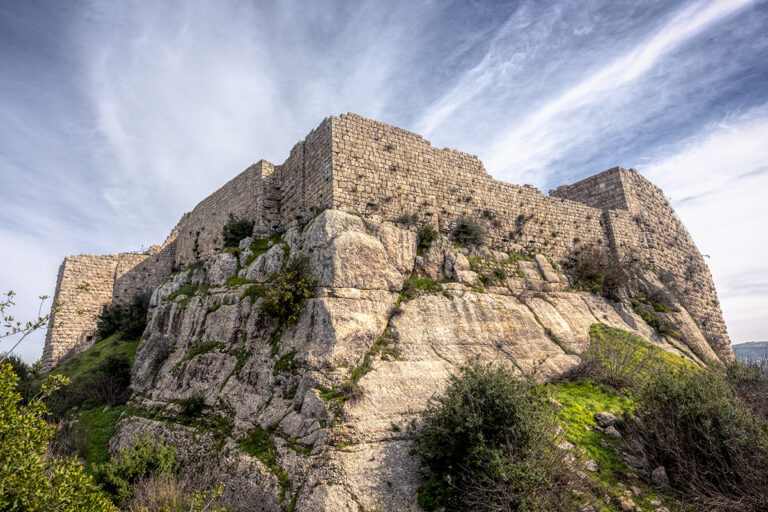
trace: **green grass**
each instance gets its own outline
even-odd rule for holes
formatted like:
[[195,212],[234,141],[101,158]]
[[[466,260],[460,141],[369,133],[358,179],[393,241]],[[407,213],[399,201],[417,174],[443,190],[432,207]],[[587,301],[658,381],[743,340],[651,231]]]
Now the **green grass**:
[[77,417],[80,421],[76,430],[85,434],[86,444],[86,453],[83,454],[87,461],[88,465],[105,462],[109,459],[109,442],[115,431],[117,422],[120,416],[127,406],[123,405],[110,408],[107,412],[103,412],[104,406],[105,405],[101,404],[97,406],[84,409],[78,413]]
[[187,283],[173,293],[168,297],[168,301],[174,301],[178,297],[182,295],[189,297],[193,296],[198,292],[198,287],[191,283]]
[[252,243],[250,247],[252,254],[248,257],[246,261],[245,266],[249,266],[258,256],[267,252],[271,247],[269,247],[269,242],[272,241],[273,245],[282,242],[282,235],[277,235],[270,238],[256,240]]
[[255,280],[249,280],[241,277],[233,276],[228,279],[225,284],[226,287],[231,288],[248,284],[255,283]]
[[224,348],[226,346],[222,343],[211,341],[201,341],[189,348],[186,353],[184,358],[175,365],[174,370],[178,368],[183,363],[195,357],[212,351],[218,349]]
[[268,432],[258,426],[251,431],[247,437],[237,440],[238,444],[244,451],[260,460],[272,473],[276,475],[281,485],[280,501],[284,501],[285,493],[290,484],[290,478],[284,469],[277,464],[277,450],[273,440]]
[[585,449],[587,458],[595,460],[600,468],[600,480],[612,484],[617,483],[617,477],[629,470],[612,449],[601,446],[602,440],[612,444],[616,442],[594,428],[596,424],[594,414],[603,410],[619,415],[633,410],[634,400],[628,395],[622,394],[590,381],[557,383],[551,385],[554,396],[563,406],[557,417],[563,421],[565,438],[577,446]]
[[88,377],[93,374],[100,364],[104,361],[112,354],[118,354],[123,353],[127,354],[132,363],[140,340],[121,340],[120,335],[116,333],[102,340],[98,341],[90,348],[58,364],[50,373],[63,375],[70,378],[73,381],[79,378]]

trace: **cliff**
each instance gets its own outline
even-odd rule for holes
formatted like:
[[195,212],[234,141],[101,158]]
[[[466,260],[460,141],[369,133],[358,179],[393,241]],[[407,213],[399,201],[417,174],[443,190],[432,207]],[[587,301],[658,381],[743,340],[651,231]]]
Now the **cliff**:
[[[623,329],[697,364],[733,357],[711,276],[698,250],[660,191],[636,172],[618,167],[544,195],[531,186],[516,186],[491,179],[477,158],[451,149],[438,150],[418,135],[351,114],[327,119],[294,148],[281,166],[260,160],[184,215],[164,245],[125,272],[107,271],[86,315],[90,323],[109,292],[115,305],[127,304],[136,294],[151,294],[148,324],[133,363],[131,411],[123,416],[110,446],[117,450],[145,431],[176,446],[186,476],[205,485],[209,479],[225,481],[225,497],[240,510],[414,510],[423,467],[411,453],[407,428],[452,373],[469,360],[496,361],[546,381],[574,369],[590,342],[590,326],[600,323]],[[296,322],[281,321],[265,309],[264,290],[291,258],[306,256],[318,283]],[[580,290],[572,268],[579,250],[598,247],[613,265],[632,267],[632,283],[613,299]],[[64,329],[46,340],[46,365],[53,366],[66,350],[86,346],[89,324],[76,324],[62,316]],[[56,300],[72,295],[89,276],[89,267],[75,267],[67,260],[60,271]],[[255,221],[252,235],[237,248],[224,248],[222,230],[231,216]],[[470,218],[482,233],[482,243],[466,248],[451,238],[455,227]],[[635,299],[664,297],[663,311],[643,314]],[[427,245],[417,233],[427,224],[435,229],[436,239]],[[674,327],[674,332],[651,328],[649,314]]]

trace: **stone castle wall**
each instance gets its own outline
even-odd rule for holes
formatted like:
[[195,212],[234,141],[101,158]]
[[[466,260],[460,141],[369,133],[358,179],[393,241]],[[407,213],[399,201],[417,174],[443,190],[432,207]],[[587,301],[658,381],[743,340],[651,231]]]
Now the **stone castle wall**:
[[[41,361],[44,370],[50,369],[63,357],[85,349],[92,344],[92,338],[96,325],[96,318],[102,306],[111,302],[115,277],[122,255],[87,255],[83,254],[65,258],[59,269],[53,302],[61,303],[60,310],[52,314],[46,336],[46,341]],[[128,261],[139,255],[127,255],[126,264],[131,265]],[[122,264],[121,271],[126,266]]]
[[[242,172],[185,214],[162,248],[115,278],[113,302],[127,305],[135,295],[153,290],[174,269],[206,258],[222,247],[222,229],[231,215],[255,221],[254,236],[267,236],[303,222],[318,212],[331,207],[397,222],[407,215],[413,222],[431,224],[446,234],[454,223],[467,216],[484,227],[489,245],[500,250],[527,249],[565,260],[575,248],[588,244],[606,245],[621,259],[634,258],[652,264],[673,277],[686,306],[721,355],[729,356],[729,343],[710,273],[692,240],[660,190],[634,171],[616,167],[571,185],[559,187],[546,196],[530,185],[519,186],[492,179],[477,157],[451,149],[437,149],[420,135],[353,114],[329,117],[293,147],[285,163],[278,165],[262,160]],[[83,339],[82,321],[66,336],[70,347]],[[55,350],[47,345],[63,342],[60,336],[46,344],[46,352]],[[66,280],[71,268],[62,266]],[[65,323],[78,320],[68,315]]]

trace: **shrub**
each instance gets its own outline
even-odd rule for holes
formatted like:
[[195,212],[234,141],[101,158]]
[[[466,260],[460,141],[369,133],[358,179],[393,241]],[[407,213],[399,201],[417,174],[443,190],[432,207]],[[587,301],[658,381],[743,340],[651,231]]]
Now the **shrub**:
[[633,297],[630,301],[634,312],[653,328],[655,332],[661,336],[671,336],[678,337],[681,335],[676,331],[676,327],[665,317],[654,308],[646,305]]
[[416,298],[421,292],[435,294],[444,290],[442,286],[430,277],[412,277],[404,280],[400,295],[401,301],[407,301]]
[[126,505],[126,509],[133,512],[224,512],[228,509],[221,506],[219,499],[223,490],[222,484],[210,490],[204,491],[199,491],[189,482],[167,474],[163,474],[140,480],[135,487],[133,496]]
[[674,369],[667,369],[651,374],[639,392],[634,415],[627,424],[630,435],[636,440],[641,453],[650,463],[649,469],[664,466],[672,487],[704,510],[754,511],[768,509],[768,437],[764,424],[735,395],[723,376],[715,369],[701,369],[687,365]]
[[298,255],[290,259],[281,270],[272,275],[270,284],[265,288],[263,308],[266,313],[279,320],[282,325],[290,324],[298,320],[308,299],[316,295],[315,287],[317,286],[318,281],[313,275],[309,259],[306,255]]
[[619,297],[622,291],[627,289],[633,277],[635,265],[629,261],[621,262],[606,249],[592,244],[575,250],[571,258],[573,275],[577,287],[596,294],[601,294],[611,297]]
[[59,458],[45,452],[53,436],[55,427],[46,421],[47,410],[43,399],[68,381],[60,376],[49,376],[41,387],[40,394],[27,404],[21,405],[21,396],[16,389],[18,379],[10,364],[2,363],[0,367],[0,502],[2,510],[62,510],[62,504],[66,504],[66,510],[91,511],[110,511],[114,509],[106,498],[98,491],[89,475],[83,471],[82,465],[74,458]]
[[582,354],[582,365],[578,372],[588,375],[612,387],[617,388],[627,387],[637,383],[639,379],[645,376],[660,364],[659,350],[632,333],[600,324],[591,325],[590,332],[591,343],[589,349]]
[[428,250],[432,243],[436,240],[438,236],[438,232],[431,225],[427,224],[428,225],[423,226],[419,233],[419,237],[418,250],[423,251]]
[[238,246],[240,241],[245,238],[251,236],[255,222],[244,219],[236,219],[231,213],[229,216],[229,221],[225,225],[222,232],[223,236],[223,241],[224,247],[234,247]]
[[414,433],[415,451],[432,470],[434,477],[420,490],[419,503],[429,511],[445,507],[451,510],[568,510],[571,506],[567,477],[559,455],[554,447],[555,411],[548,401],[546,389],[530,379],[520,378],[503,367],[474,363],[461,369],[460,375],[451,377],[446,392],[430,401],[423,415],[423,423]]
[[454,240],[459,243],[468,247],[477,246],[483,243],[485,236],[484,229],[468,217],[463,217],[458,221],[453,229],[452,235]]
[[411,214],[403,214],[399,216],[396,220],[396,222],[401,224],[408,225],[415,225],[419,220],[419,216],[415,212]]
[[20,393],[22,398],[23,403],[28,403],[32,398],[36,392],[34,383],[35,373],[32,368],[28,365],[19,357],[13,354],[7,354],[5,357],[5,361],[11,365],[13,371],[19,379],[16,386],[16,391]]
[[123,448],[107,462],[93,466],[94,479],[105,493],[110,497],[115,504],[120,505],[131,499],[134,493],[134,486],[144,479],[164,475],[172,475],[176,473],[175,448],[156,441],[146,435],[134,439],[130,446]]
[[737,360],[727,364],[725,370],[725,375],[726,379],[736,394],[752,411],[756,415],[764,421],[768,421],[768,365],[765,361],[759,362],[742,362]]
[[197,394],[184,399],[179,400],[178,404],[180,407],[180,417],[184,420],[191,420],[199,417],[205,407],[205,398],[201,395]]
[[148,307],[148,295],[137,295],[130,306],[124,307],[117,305],[108,304],[103,307],[97,319],[97,328],[96,333],[99,339],[103,339],[115,333],[119,333],[123,337],[130,339],[135,339],[141,336],[146,326],[146,318]]

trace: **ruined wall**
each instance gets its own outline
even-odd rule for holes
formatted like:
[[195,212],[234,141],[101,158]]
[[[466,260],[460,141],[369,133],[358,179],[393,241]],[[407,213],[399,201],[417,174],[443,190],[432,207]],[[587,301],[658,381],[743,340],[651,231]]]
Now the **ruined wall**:
[[485,229],[491,245],[502,250],[519,246],[548,253],[557,257],[564,257],[577,245],[583,243],[605,243],[608,239],[602,210],[562,198],[547,197],[531,186],[519,186],[494,180],[475,156],[450,149],[437,149],[419,135],[356,115],[350,114],[333,118],[333,195],[335,208],[366,214],[377,214],[388,220],[397,220],[404,214],[415,214],[420,222],[429,222],[448,233],[452,222],[466,216],[476,219]]
[[124,306],[130,305],[136,297],[145,296],[162,283],[174,268],[176,242],[175,239],[153,254],[147,255],[139,262],[133,265],[124,273],[116,273],[112,300],[113,304]]
[[44,370],[50,369],[64,356],[83,350],[91,345],[93,332],[96,326],[96,318],[102,306],[111,301],[115,275],[120,255],[104,255],[100,256],[83,254],[65,258],[59,269],[56,288],[53,301],[61,303],[60,311],[53,313],[46,335],[46,341],[41,362]]

